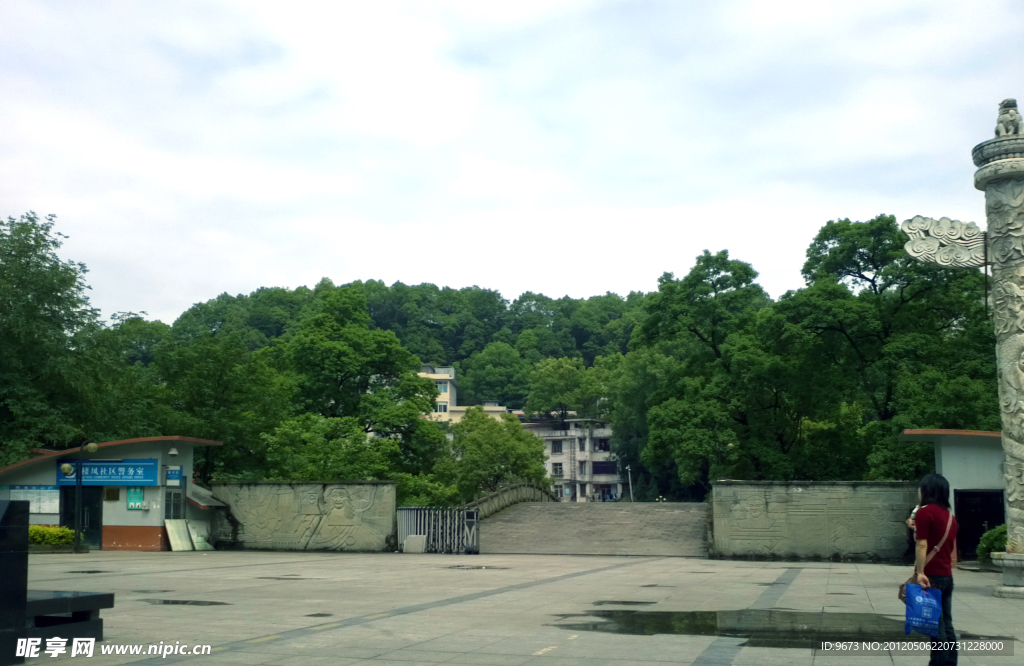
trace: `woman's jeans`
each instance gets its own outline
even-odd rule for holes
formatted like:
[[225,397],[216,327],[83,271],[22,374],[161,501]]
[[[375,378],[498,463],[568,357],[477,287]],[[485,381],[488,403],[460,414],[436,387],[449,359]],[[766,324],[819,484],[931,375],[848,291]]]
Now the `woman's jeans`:
[[[951,612],[953,587],[953,578],[949,576],[929,576],[931,587],[939,590],[942,595],[942,613],[939,623],[938,636],[935,640],[941,642],[953,642],[957,640],[954,631]],[[929,666],[956,666],[958,659],[958,653],[955,648],[942,651],[932,649]]]

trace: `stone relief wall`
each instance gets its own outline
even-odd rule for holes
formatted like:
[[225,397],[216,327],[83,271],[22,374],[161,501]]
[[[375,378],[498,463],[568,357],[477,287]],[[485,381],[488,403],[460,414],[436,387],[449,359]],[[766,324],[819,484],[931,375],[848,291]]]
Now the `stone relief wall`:
[[[265,483],[213,485],[213,495],[228,506],[236,526],[234,538],[246,548],[280,550],[384,551],[390,544],[396,529],[396,489],[393,483],[369,482],[326,484],[298,483]],[[221,525],[217,531],[219,537],[224,538],[226,527]]]
[[713,489],[713,537],[715,554],[725,557],[832,558],[856,560],[898,560],[907,552],[909,531],[905,523],[916,503],[917,491],[915,484],[890,482],[846,482],[794,484],[738,481],[716,483]]

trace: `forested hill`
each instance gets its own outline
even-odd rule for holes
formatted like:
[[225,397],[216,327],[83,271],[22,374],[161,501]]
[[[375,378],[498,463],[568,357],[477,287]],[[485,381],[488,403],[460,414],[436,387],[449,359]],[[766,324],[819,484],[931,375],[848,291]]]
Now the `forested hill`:
[[[624,298],[610,293],[585,299],[553,298],[527,292],[510,303],[499,292],[475,286],[458,290],[429,284],[410,286],[397,282],[390,287],[377,280],[335,286],[327,277],[312,289],[262,288],[250,294],[234,296],[226,294],[189,308],[172,326],[177,337],[190,338],[215,333],[239,332],[252,352],[267,346],[295,329],[311,313],[317,311],[322,295],[348,286],[364,294],[371,327],[395,332],[402,345],[426,364],[457,366],[462,393],[459,401],[467,405],[484,400],[500,400],[511,407],[520,408],[525,404],[529,369],[543,358],[579,357],[588,366],[592,366],[596,357],[627,353],[631,333],[643,315],[644,295],[635,291]],[[505,386],[481,376],[488,367],[512,369]]]
[[814,237],[801,268],[806,286],[772,300],[758,284],[755,263],[729,256],[727,251],[701,253],[685,276],[663,275],[655,293],[553,299],[528,292],[509,302],[495,290],[365,282],[337,286],[325,279],[311,289],[264,288],[243,296],[222,295],[191,307],[171,325],[124,313],[105,325],[87,302],[84,265],[60,260],[55,222],[28,215],[0,222],[0,465],[24,458],[33,446],[67,447],[86,438],[98,441],[171,433],[223,441],[225,446],[199,454],[200,479],[389,478],[401,480],[400,492],[421,502],[444,503],[519,477],[543,480],[542,452],[510,422],[483,438],[484,420],[456,435],[454,450],[436,425],[420,417],[433,409],[438,394],[432,382],[416,376],[420,362],[457,366],[463,405],[487,399],[543,415],[575,413],[609,420],[614,430],[613,449],[622,465],[630,464],[640,497],[701,498],[715,478],[840,480],[916,478],[933,465],[930,446],[899,442],[903,428],[999,429],[993,325],[985,306],[983,274],[976,270],[948,270],[911,261],[902,248],[907,239],[890,215],[862,222],[830,221]]

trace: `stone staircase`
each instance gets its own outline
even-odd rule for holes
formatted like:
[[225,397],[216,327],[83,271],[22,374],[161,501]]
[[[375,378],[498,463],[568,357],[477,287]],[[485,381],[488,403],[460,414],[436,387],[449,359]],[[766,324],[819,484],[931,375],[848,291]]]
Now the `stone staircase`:
[[633,555],[707,557],[707,506],[701,503],[553,503],[525,502],[505,509],[481,521],[480,528],[480,552],[487,554],[564,554],[587,555]]

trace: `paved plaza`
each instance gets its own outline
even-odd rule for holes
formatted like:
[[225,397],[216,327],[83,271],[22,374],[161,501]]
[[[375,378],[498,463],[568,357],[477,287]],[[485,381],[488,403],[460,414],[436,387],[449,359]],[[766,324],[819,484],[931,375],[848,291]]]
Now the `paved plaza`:
[[[85,555],[31,555],[29,569],[30,589],[108,591],[116,593],[116,607],[103,612],[107,645],[166,643],[212,644],[212,655],[183,657],[111,656],[96,655],[85,664],[152,663],[411,666],[418,664],[474,664],[492,666],[569,666],[657,664],[926,664],[928,656],[887,654],[855,657],[827,654],[809,648],[747,646],[747,638],[712,635],[715,615],[698,611],[744,611],[718,615],[743,623],[771,621],[782,638],[798,634],[808,616],[837,620],[835,636],[808,633],[809,641],[849,639],[849,627],[869,621],[891,628],[904,614],[894,590],[908,572],[907,566],[841,563],[744,562],[664,557],[497,555],[469,556],[215,551],[179,553],[95,552]],[[954,623],[961,634],[1014,637],[1015,657],[960,656],[960,664],[1024,664],[1024,601],[992,597],[997,574],[959,571],[956,576]],[[66,655],[53,659],[44,655],[27,663],[73,659]],[[211,605],[168,603],[176,601],[221,602]]]

